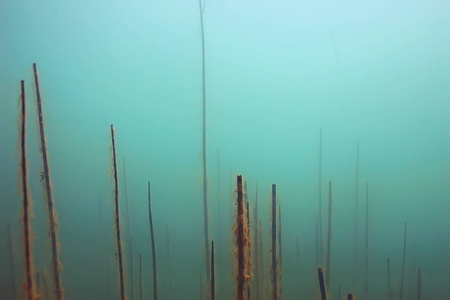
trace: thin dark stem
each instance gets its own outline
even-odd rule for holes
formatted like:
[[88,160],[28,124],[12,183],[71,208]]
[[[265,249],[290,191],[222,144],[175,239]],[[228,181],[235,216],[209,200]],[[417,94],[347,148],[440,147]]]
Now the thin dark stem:
[[140,253],[139,258],[139,299],[141,300],[143,299],[142,286],[142,253]]
[[63,300],[64,297],[61,279],[61,271],[59,257],[59,246],[57,232],[57,219],[50,178],[50,172],[48,164],[48,159],[44,126],[44,120],[42,106],[38,73],[36,63],[33,64],[35,86],[37,103],[40,134],[41,150],[44,170],[42,176],[45,181],[45,189],[49,218],[49,234],[51,238],[52,268],[54,280],[56,300]]
[[331,264],[331,250],[332,230],[332,183],[333,182],[329,181],[329,195],[328,200],[329,198],[328,221],[328,227],[327,246],[327,250],[326,271],[326,282],[327,286],[330,286],[330,282]]
[[400,300],[403,300],[404,292],[404,274],[405,270],[406,254],[406,243],[407,229],[407,225],[405,221],[404,234],[404,245],[403,250],[402,269],[401,273],[400,292]]
[[369,183],[366,183],[366,217],[365,238],[365,293],[367,299],[369,296]]
[[211,290],[210,292],[211,296],[211,300],[215,300],[215,269],[214,252],[214,241],[212,241],[211,250]]
[[358,274],[358,215],[359,197],[358,193],[359,185],[359,168],[360,146],[360,142],[358,138],[357,145],[356,161],[355,180],[355,206],[354,217],[355,215],[354,222],[354,238],[353,261],[353,286],[355,287]]
[[149,181],[148,183],[148,198],[149,218],[150,227],[151,241],[152,254],[153,270],[153,300],[157,300],[157,270],[156,251],[156,247],[155,243],[154,230],[152,217],[151,204],[151,186]]
[[318,224],[318,238],[317,236],[318,244],[318,255],[316,265],[322,264],[323,260],[323,250],[322,217],[322,127],[320,130],[319,157],[319,203]]
[[277,264],[277,211],[277,196],[276,185],[272,183],[272,253],[271,251],[272,257],[271,275],[272,277],[272,300],[278,300],[278,284],[277,279],[278,275]]
[[259,259],[259,245],[258,243],[260,242],[258,238],[259,233],[258,232],[258,183],[257,181],[256,192],[255,200],[254,217],[254,254],[255,276],[255,281],[256,299],[260,299],[260,281],[261,283],[260,268],[263,266],[260,266]]
[[421,300],[422,298],[422,292],[421,294],[422,286],[422,276],[421,269],[419,266],[417,276],[417,289],[416,300]]
[[245,232],[245,214],[243,183],[243,179],[241,175],[237,175],[237,197],[236,201],[237,207],[237,223],[236,242],[238,263],[237,286],[237,300],[244,300],[245,298],[244,294],[246,279],[246,242],[247,238]]
[[123,258],[121,238],[120,225],[120,210],[119,206],[118,175],[116,157],[116,155],[114,129],[113,125],[111,123],[111,133],[113,156],[114,183],[114,194],[115,216],[115,223],[116,235],[117,247],[118,251],[117,252],[119,266],[120,292],[121,300],[126,300],[125,291],[125,278],[123,264]]
[[207,282],[211,281],[210,280],[210,264],[209,259],[210,255],[209,244],[209,234],[208,211],[207,184],[207,170],[206,147],[206,78],[205,55],[205,41],[204,34],[203,13],[203,9],[201,0],[199,0],[200,18],[201,27],[202,47],[202,154],[203,176],[203,195],[204,229],[204,241],[206,264],[206,268]]
[[318,270],[318,274],[319,284],[321,296],[321,300],[327,300],[327,296],[325,283],[324,280],[323,271],[322,267],[319,267]]

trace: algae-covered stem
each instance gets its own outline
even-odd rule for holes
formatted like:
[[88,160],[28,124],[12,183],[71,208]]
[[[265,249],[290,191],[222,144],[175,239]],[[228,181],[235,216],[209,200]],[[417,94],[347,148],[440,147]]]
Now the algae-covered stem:
[[243,179],[241,175],[237,175],[237,196],[236,203],[237,207],[236,226],[236,239],[237,255],[238,263],[237,286],[237,300],[241,300],[245,299],[244,293],[246,280],[246,245],[247,241],[245,223],[245,214],[243,183]]
[[365,240],[365,295],[367,299],[369,296],[369,184],[367,181],[366,186],[366,213]]
[[[248,253],[247,262],[247,271],[248,275],[247,290],[247,300],[251,300],[251,283],[250,285],[251,275],[252,263],[251,250],[252,246],[250,241],[251,239],[251,235],[250,228],[251,230],[250,221],[250,204],[247,200],[246,205],[247,225],[247,242],[248,250],[247,248]],[[247,192],[246,190],[246,194],[247,196]]]
[[152,217],[151,204],[151,185],[149,180],[148,185],[148,198],[149,218],[150,227],[151,241],[152,254],[153,272],[153,300],[157,300],[157,270],[156,253],[156,249],[154,233],[154,229]]
[[323,268],[321,267],[318,268],[318,273],[319,285],[321,296],[321,300],[327,300],[327,295],[326,290],[323,273]]
[[21,168],[23,203],[23,213],[22,217],[23,225],[24,252],[25,260],[25,290],[27,299],[32,300],[35,298],[33,282],[33,269],[32,265],[31,242],[31,237],[32,235],[30,221],[31,211],[31,198],[28,194],[27,160],[26,157],[26,143],[25,139],[26,135],[26,113],[25,90],[25,85],[23,79],[21,82],[21,128],[20,132],[21,148]]
[[254,255],[255,277],[255,281],[256,299],[260,299],[260,280],[261,282],[260,269],[261,267],[259,261],[259,245],[258,243],[260,242],[258,238],[259,233],[258,230],[258,187],[259,183],[257,181],[256,190],[255,202],[254,215],[254,225],[255,223],[254,230]]
[[276,222],[277,218],[277,197],[276,184],[272,184],[272,232],[272,249],[271,253],[272,257],[271,274],[272,278],[272,300],[278,300],[278,292],[277,279],[278,275],[277,264],[277,226]]
[[38,112],[38,116],[40,132],[41,151],[43,163],[43,168],[44,170],[42,176],[44,180],[45,186],[49,218],[49,233],[51,238],[52,262],[52,270],[54,279],[56,300],[62,300],[64,297],[61,279],[61,271],[59,257],[59,246],[57,232],[57,218],[50,179],[50,172],[48,164],[48,159],[44,126],[44,120],[42,106],[42,102],[38,75],[36,63],[33,63],[34,77]]
[[209,259],[210,255],[209,246],[209,231],[208,216],[207,181],[207,171],[206,148],[206,94],[205,53],[205,49],[204,28],[203,21],[204,7],[202,4],[202,0],[199,0],[200,18],[201,27],[202,47],[202,154],[203,176],[203,195],[204,229],[204,241],[206,264],[206,268],[207,282],[211,281],[210,280],[210,264]]
[[332,233],[332,229],[331,224],[332,226],[332,181],[329,181],[329,193],[328,198],[329,202],[328,213],[328,226],[327,245],[327,249],[326,270],[326,282],[327,286],[330,286],[330,282],[331,264],[331,247]]
[[215,270],[214,251],[214,241],[212,241],[211,248],[211,283],[210,285],[211,291],[210,290],[211,300],[215,300]]
[[16,282],[15,267],[15,263],[13,247],[13,241],[10,224],[7,224],[7,230],[8,238],[7,247],[9,259],[10,265],[9,263],[10,268],[9,275],[10,273],[11,287],[11,294],[12,300],[16,300]]
[[401,273],[400,292],[400,300],[403,300],[404,290],[404,274],[405,270],[406,254],[406,244],[407,228],[407,224],[405,221],[404,232],[404,241],[403,250],[402,269]]
[[115,142],[114,129],[113,125],[111,123],[111,138],[112,142],[113,162],[114,190],[114,196],[115,216],[114,214],[115,222],[116,235],[117,247],[117,254],[119,266],[120,293],[121,300],[126,300],[125,291],[125,278],[123,264],[123,258],[121,238],[120,225],[120,214],[119,201],[118,180],[118,176],[116,156]]

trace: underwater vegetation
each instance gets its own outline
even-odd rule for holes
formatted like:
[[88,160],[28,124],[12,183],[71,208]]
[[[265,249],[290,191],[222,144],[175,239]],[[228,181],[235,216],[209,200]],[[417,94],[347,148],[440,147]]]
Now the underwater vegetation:
[[[94,75],[100,64],[80,75],[101,98],[104,92],[107,106],[94,101],[88,109],[70,101],[84,94],[77,94],[76,84],[49,76],[40,62],[40,75],[35,62],[31,66],[33,98],[27,92],[26,80],[3,86],[19,99],[14,127],[14,137],[17,141],[17,161],[4,160],[4,187],[14,181],[18,188],[16,193],[5,190],[0,201],[4,225],[0,237],[0,300],[92,300],[144,300],[234,299],[239,300],[323,300],[338,299],[395,300],[450,299],[448,239],[445,215],[448,207],[449,157],[432,157],[423,170],[417,170],[412,157],[396,162],[400,154],[384,163],[394,165],[390,176],[381,166],[389,155],[382,149],[399,137],[387,134],[375,142],[348,129],[347,121],[356,115],[356,102],[335,113],[339,103],[322,108],[345,125],[333,131],[334,123],[314,124],[298,129],[296,120],[322,111],[311,111],[303,106],[308,100],[296,98],[304,112],[295,115],[281,99],[270,103],[262,88],[285,76],[287,67],[274,63],[274,70],[265,70],[273,82],[249,73],[236,61],[231,74],[224,75],[213,69],[207,73],[207,55],[224,45],[213,38],[209,49],[209,21],[215,17],[205,13],[205,6],[224,5],[200,0],[194,6],[197,35],[197,86],[193,88],[189,81],[175,84],[173,77],[161,89],[172,97],[152,94],[140,103],[132,97],[116,100],[112,91],[153,90],[153,82],[144,87],[125,84],[115,86],[107,93]],[[274,28],[272,40],[264,47],[251,48],[245,55],[257,65],[264,65],[257,53],[272,61],[270,47],[290,48],[290,44],[281,43]],[[251,110],[243,103],[230,102],[232,116],[223,113],[225,98],[239,94],[257,99]],[[424,146],[415,140],[401,149],[435,147],[448,143],[447,128],[441,128],[438,143]],[[222,81],[234,81],[239,87],[222,97],[213,92]],[[183,94],[186,86],[197,91],[193,111],[189,96],[176,101],[180,95],[170,93],[178,88]],[[69,103],[74,122],[66,125],[58,110]],[[68,99],[55,99],[54,85],[67,90]],[[430,116],[422,116],[423,132],[436,125]],[[386,131],[401,131],[381,119],[375,124]],[[164,67],[178,71],[189,66],[172,61]],[[330,30],[338,67],[346,61],[339,58],[337,43]],[[208,122],[215,123],[210,113],[227,125],[212,129]],[[129,102],[135,114],[120,110],[123,102]],[[346,131],[351,140],[342,142],[338,130]],[[240,38],[252,45],[252,39],[244,30]],[[280,89],[280,99],[291,93],[286,83],[286,90]],[[372,129],[354,121],[360,132]],[[253,96],[245,89],[252,84],[256,86]],[[257,77],[253,83],[236,75]],[[165,101],[168,108],[164,113],[158,105]],[[426,209],[440,216],[421,215]],[[211,67],[222,62],[213,56]],[[27,79],[22,68],[16,68],[21,77]],[[366,111],[379,109],[371,102]],[[132,70],[134,65],[129,62],[120,62]],[[399,127],[411,125],[398,120]],[[302,140],[309,131],[312,138]],[[244,130],[251,123],[253,131]],[[181,48],[184,56],[190,50]],[[185,134],[184,128],[196,134]],[[260,20],[252,20],[258,28]]]
[[[233,298],[238,300],[263,299],[275,300],[293,297],[284,295],[285,286],[283,283],[291,274],[283,272],[283,263],[292,264],[292,256],[284,260],[282,235],[285,229],[282,225],[281,211],[282,207],[278,200],[277,185],[272,183],[270,202],[270,218],[265,220],[258,211],[260,207],[259,194],[259,183],[256,183],[253,213],[250,209],[248,186],[242,175],[238,175],[232,193],[236,197],[234,202],[235,212],[228,215],[234,215],[234,225],[229,228],[234,240],[234,258],[230,259],[234,270],[234,284],[228,281],[228,287],[235,291]],[[26,112],[25,83],[21,80],[20,143],[21,154],[20,165],[21,183],[23,199],[22,216],[24,251],[24,294],[27,299],[64,299],[64,292],[62,287],[59,243],[57,239],[57,230],[56,213],[50,176],[44,127],[43,110],[36,64],[33,64],[37,103],[41,155],[44,169],[39,180],[44,182],[45,198],[47,203],[51,256],[49,270],[51,269],[53,293],[49,285],[47,271],[43,270],[36,272],[33,267],[31,217],[31,198],[28,191],[28,181],[26,149]],[[129,257],[126,256],[122,242],[123,237],[119,198],[119,172],[117,164],[117,150],[115,128],[110,124],[111,149],[113,210],[115,250],[118,274],[117,284],[108,281],[107,289],[114,289],[115,285],[121,300],[135,299],[133,276],[129,275],[129,285],[126,284],[127,270],[134,275],[133,240],[129,228],[125,234],[129,242]],[[334,293],[330,289],[333,280],[338,282],[342,279],[332,276],[333,196],[333,185],[330,179],[328,186],[327,230],[324,250],[322,238],[321,212],[317,212],[314,237],[315,243],[315,254],[307,259],[316,261],[318,277],[314,285],[315,295],[311,295],[306,292],[299,293],[297,299],[332,299]],[[394,292],[391,276],[391,258],[386,259],[386,277],[387,285],[384,294],[385,299],[409,299],[413,294],[415,299],[423,299],[422,292],[423,280],[422,267],[417,268],[415,284],[413,289],[405,290],[407,247],[407,223],[404,222],[403,251],[398,293]],[[204,270],[205,282],[200,274],[200,299],[219,299],[227,295],[223,291],[225,286],[223,277],[219,288],[216,282],[217,274],[223,275],[223,268],[226,268],[225,257],[217,261],[216,252],[220,251],[212,240],[208,248],[209,258]],[[348,293],[345,299],[354,299],[359,292],[364,299],[373,298],[370,288],[370,271],[369,182],[365,186],[364,254],[363,283],[362,290],[346,287],[354,293]],[[158,262],[156,237],[152,212],[151,184],[148,180],[148,216],[152,272],[151,299],[165,298],[160,296],[159,291],[157,264],[164,269],[168,268],[168,262],[164,260],[162,264]],[[13,234],[8,225],[8,258],[10,262],[11,290],[10,299],[18,299],[16,284],[21,281],[16,270],[17,264],[12,244]],[[139,251],[139,259],[137,263],[138,281],[137,287],[139,299],[146,299],[146,281],[143,275],[146,271],[143,265],[142,251]],[[295,264],[301,272],[303,267],[299,262],[302,257],[300,241],[297,235],[295,241]],[[169,226],[166,225],[166,258],[172,260],[169,232]],[[264,242],[264,223],[270,227],[270,248]],[[104,214],[101,195],[99,201],[99,223],[101,227]],[[357,142],[356,177],[359,171],[359,141]],[[322,156],[322,130],[320,130],[319,158]],[[322,208],[321,189],[318,194],[318,207]],[[207,226],[208,210],[203,215],[204,225]],[[172,280],[170,278],[170,294],[175,294]],[[131,218],[126,201],[128,227]],[[270,254],[270,261],[266,261],[263,253]],[[341,298],[341,287],[339,283],[337,297]],[[320,265],[322,254],[325,258],[324,266]],[[358,196],[355,196],[355,209],[358,205]],[[357,237],[358,231],[354,230],[353,235]],[[227,227],[220,225],[220,231]],[[319,169],[323,168],[320,159]],[[357,215],[353,221],[357,224]],[[131,264],[127,269],[125,263]],[[164,277],[169,273],[163,271]],[[219,208],[219,216],[223,213]],[[125,174],[125,189],[127,189]],[[358,189],[358,179],[355,187]],[[168,295],[166,290],[163,295]]]

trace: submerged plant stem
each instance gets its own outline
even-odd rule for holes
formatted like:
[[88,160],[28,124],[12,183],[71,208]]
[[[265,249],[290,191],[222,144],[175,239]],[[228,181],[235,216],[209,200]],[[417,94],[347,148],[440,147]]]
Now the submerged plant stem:
[[38,116],[40,132],[41,151],[43,163],[43,172],[42,176],[44,180],[49,218],[49,232],[51,239],[51,247],[52,255],[51,259],[52,263],[52,268],[54,280],[56,300],[63,300],[64,297],[61,279],[61,271],[59,257],[59,246],[57,232],[57,219],[56,210],[54,206],[53,192],[52,190],[50,178],[50,172],[48,164],[48,159],[44,126],[44,120],[42,106],[42,102],[38,75],[36,63],[34,63],[33,66],[38,112]]
[[116,235],[117,247],[117,252],[119,267],[120,290],[120,294],[121,300],[126,300],[125,291],[125,280],[123,264],[123,258],[121,238],[120,225],[120,213],[119,202],[118,181],[118,177],[116,157],[115,141],[114,132],[114,128],[111,123],[111,133],[113,156],[113,161],[114,183],[114,190],[115,220]]

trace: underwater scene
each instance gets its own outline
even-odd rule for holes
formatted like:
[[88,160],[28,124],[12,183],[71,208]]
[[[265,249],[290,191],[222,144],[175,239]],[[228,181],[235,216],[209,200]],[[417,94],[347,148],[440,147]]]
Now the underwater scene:
[[374,1],[215,0],[113,1],[25,1],[1,0],[0,5],[0,247],[0,300],[144,300],[222,300],[343,300],[450,300],[450,2],[446,0]]

